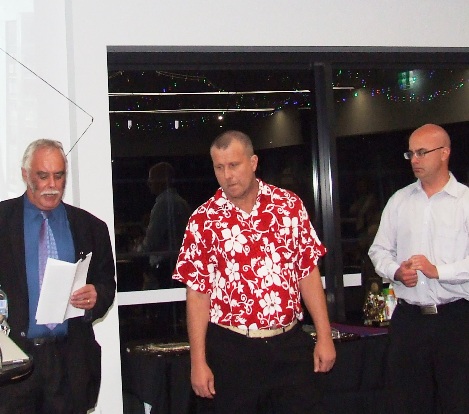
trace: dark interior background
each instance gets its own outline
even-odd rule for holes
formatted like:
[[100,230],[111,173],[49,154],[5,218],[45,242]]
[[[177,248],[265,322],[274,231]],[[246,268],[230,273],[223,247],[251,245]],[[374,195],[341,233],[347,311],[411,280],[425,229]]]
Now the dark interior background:
[[[157,162],[168,161],[176,168],[176,188],[194,209],[210,197],[218,186],[214,177],[208,150],[215,135],[227,129],[239,129],[250,134],[260,160],[258,176],[267,181],[296,191],[303,199],[321,240],[328,226],[338,229],[340,241],[335,238],[328,244],[329,257],[340,258],[336,274],[357,273],[362,275],[363,286],[344,289],[345,296],[333,305],[344,307],[345,319],[359,321],[370,269],[366,269],[366,246],[369,241],[356,228],[356,219],[349,211],[356,200],[358,183],[365,182],[376,201],[369,227],[376,226],[376,220],[391,194],[414,180],[408,163],[402,155],[407,148],[407,139],[413,129],[427,122],[439,123],[447,129],[452,139],[451,169],[460,182],[469,182],[468,147],[469,96],[467,90],[469,64],[465,56],[418,55],[408,54],[382,57],[375,54],[345,58],[341,55],[328,56],[332,104],[329,112],[332,118],[330,136],[335,150],[330,161],[333,196],[338,200],[338,221],[330,224],[321,208],[321,180],[331,179],[322,171],[318,176],[317,165],[325,161],[319,158],[318,143],[321,139],[317,123],[318,105],[328,104],[319,101],[313,64],[302,56],[266,54],[258,57],[209,54],[202,58],[189,54],[182,59],[174,56],[109,53],[109,97],[117,256],[129,258],[128,229],[144,232],[146,220],[154,202],[147,185],[148,169]],[[128,274],[118,271],[118,290],[139,290],[135,269]],[[175,321],[162,321],[162,325],[171,326]],[[287,93],[267,93],[267,91],[291,91]],[[162,305],[138,305],[144,307]]]

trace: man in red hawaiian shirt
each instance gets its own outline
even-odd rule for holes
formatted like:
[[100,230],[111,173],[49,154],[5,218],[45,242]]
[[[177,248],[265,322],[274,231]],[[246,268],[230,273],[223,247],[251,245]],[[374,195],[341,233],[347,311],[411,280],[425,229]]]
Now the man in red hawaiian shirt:
[[[253,414],[268,406],[275,407],[275,413],[294,414],[310,414],[322,412],[315,372],[327,372],[332,368],[336,355],[317,261],[327,251],[318,238],[302,202],[296,194],[265,183],[255,177],[258,160],[249,137],[238,131],[227,131],[216,138],[210,150],[216,177],[221,188],[192,214],[187,227],[173,278],[187,284],[187,319],[191,358],[191,382],[195,393],[199,398],[201,412]],[[298,321],[303,319],[302,298],[313,320],[317,334],[316,345],[311,336],[303,332]]]

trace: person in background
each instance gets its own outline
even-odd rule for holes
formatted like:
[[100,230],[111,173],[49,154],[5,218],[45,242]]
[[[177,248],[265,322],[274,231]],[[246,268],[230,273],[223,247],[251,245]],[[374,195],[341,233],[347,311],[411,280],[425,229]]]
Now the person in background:
[[356,184],[356,198],[349,209],[350,216],[355,219],[355,227],[356,235],[361,239],[367,236],[369,226],[372,224],[378,209],[378,202],[376,196],[370,189],[370,184],[366,178],[360,178]]
[[[240,131],[227,131],[216,138],[210,148],[214,171],[220,187],[212,197],[194,212],[188,223],[173,278],[187,284],[187,321],[190,347],[192,388],[199,398],[200,412],[229,413],[257,413],[262,407],[275,406],[277,413],[291,414],[298,413],[311,414],[321,412],[321,397],[315,381],[317,372],[329,372],[335,361],[335,352],[327,310],[325,297],[317,264],[326,251],[317,236],[302,202],[296,194],[268,184],[256,178],[255,174],[258,162],[250,138]],[[302,298],[312,317],[317,334],[316,346],[312,336],[303,331],[299,322],[303,317]]]
[[[115,294],[115,268],[109,233],[105,223],[84,210],[65,204],[62,200],[66,185],[67,161],[61,142],[47,139],[41,139],[31,143],[25,150],[21,168],[23,180],[27,188],[23,196],[0,202],[0,284],[8,296],[9,310],[10,337],[33,358],[33,372],[27,377],[2,386],[0,402],[0,413],[84,414],[96,404],[101,378],[101,349],[95,339],[92,323],[105,315],[113,302]],[[39,278],[41,270],[41,252],[40,231],[46,220],[52,235],[48,232],[48,245],[57,247],[55,253],[48,249],[45,254],[69,262],[77,262],[82,256],[92,252],[92,256],[85,286],[71,293],[69,304],[84,311],[84,316],[69,319],[55,326],[37,324],[35,317],[41,286]]]
[[180,248],[187,222],[192,212],[187,202],[178,193],[174,185],[174,170],[171,164],[163,161],[154,165],[149,171],[148,183],[151,193],[156,196],[155,202],[150,214],[148,226],[142,243],[139,250],[143,252],[150,252],[149,262],[150,270],[143,289],[169,288],[171,284],[171,276],[176,260],[174,253]]
[[469,188],[458,182],[449,169],[451,146],[450,137],[444,129],[437,125],[427,124],[415,130],[410,136],[408,150],[403,156],[409,161],[417,181],[398,191],[390,198],[383,212],[378,231],[368,253],[378,274],[392,282],[398,302],[390,323],[389,382],[395,413],[403,414],[408,413],[469,413],[469,394],[467,388],[469,378]]

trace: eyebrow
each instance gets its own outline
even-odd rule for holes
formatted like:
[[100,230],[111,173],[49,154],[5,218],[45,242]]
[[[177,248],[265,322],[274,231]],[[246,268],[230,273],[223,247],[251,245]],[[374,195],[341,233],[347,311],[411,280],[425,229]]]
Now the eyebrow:
[[37,170],[36,175],[44,175],[49,176],[50,174],[55,175],[65,175],[65,170],[61,170],[61,171],[52,172],[38,171]]

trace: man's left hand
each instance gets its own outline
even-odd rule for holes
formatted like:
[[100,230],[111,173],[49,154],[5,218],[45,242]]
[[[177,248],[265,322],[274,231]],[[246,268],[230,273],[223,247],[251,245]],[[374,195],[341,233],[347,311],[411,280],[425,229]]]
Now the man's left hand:
[[407,261],[411,263],[411,269],[418,270],[422,272],[427,278],[433,278],[438,279],[438,271],[435,265],[434,265],[423,255],[414,255]]
[[81,309],[90,310],[95,306],[97,298],[97,293],[94,284],[86,284],[86,285],[72,293],[70,300],[70,304],[75,307]]
[[328,372],[333,366],[335,362],[336,358],[336,353],[333,341],[332,336],[329,338],[318,338],[316,345],[314,349],[314,372]]

